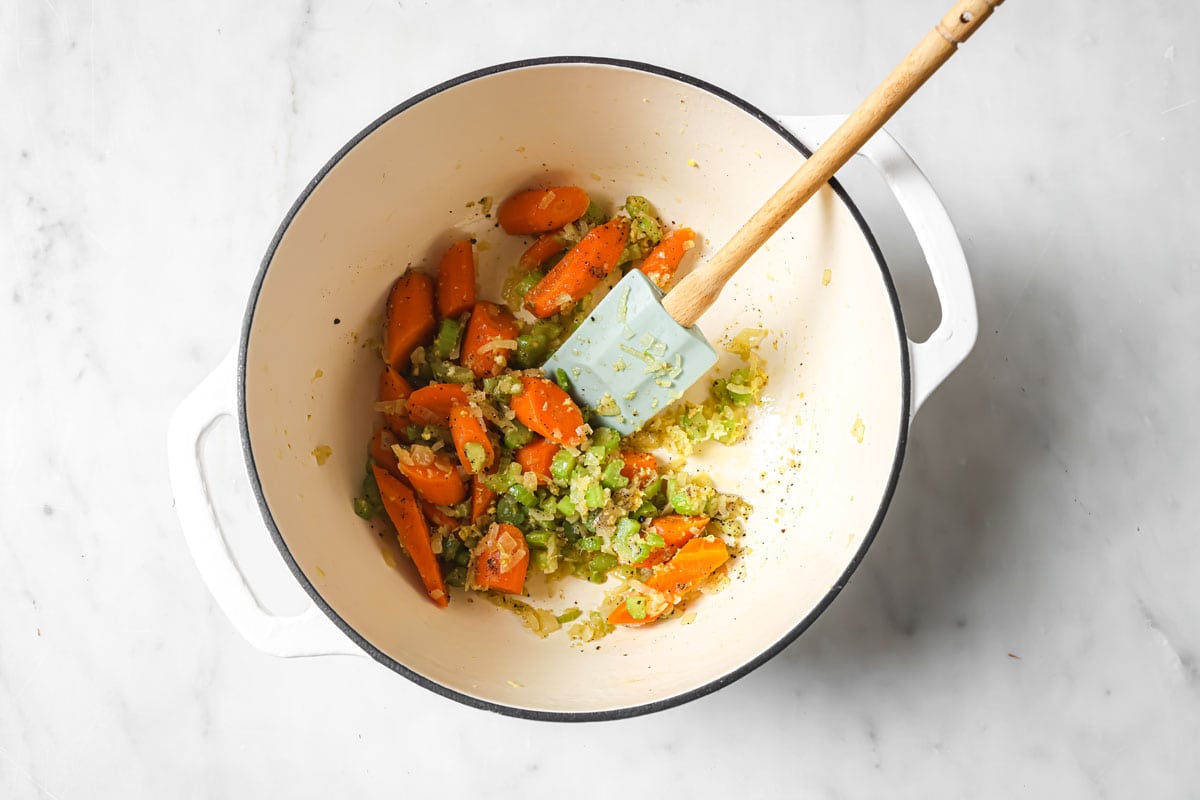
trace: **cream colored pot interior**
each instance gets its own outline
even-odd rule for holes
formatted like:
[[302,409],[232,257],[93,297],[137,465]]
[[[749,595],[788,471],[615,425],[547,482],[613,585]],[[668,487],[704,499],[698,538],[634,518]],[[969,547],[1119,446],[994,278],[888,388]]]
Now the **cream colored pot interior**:
[[[700,326],[715,344],[746,327],[766,327],[770,385],[748,440],[733,448],[712,445],[692,463],[755,505],[745,544],[726,591],[697,600],[690,625],[675,619],[577,647],[562,630],[543,641],[526,630],[514,615],[456,590],[446,611],[428,601],[407,561],[389,565],[394,550],[350,509],[362,479],[380,363],[369,344],[378,338],[384,298],[391,281],[410,266],[433,265],[448,242],[467,233],[476,236],[482,287],[493,292],[521,247],[498,230],[477,201],[534,185],[576,183],[613,208],[634,192],[651,198],[667,221],[694,226],[704,241],[699,257],[711,253],[800,163],[803,156],[769,126],[733,103],[697,86],[657,74],[612,65],[557,64],[494,73],[445,89],[400,112],[361,140],[322,179],[287,226],[264,276],[250,326],[245,367],[245,424],[267,511],[295,563],[329,608],[368,644],[412,673],[469,698],[533,712],[610,712],[678,698],[737,672],[784,639],[820,606],[868,539],[894,471],[904,429],[902,341],[896,312],[871,246],[850,211],[828,187],[815,197],[731,283]],[[542,607],[594,606],[603,589],[568,580],[529,598]],[[322,467],[311,453],[321,445],[333,451]]]

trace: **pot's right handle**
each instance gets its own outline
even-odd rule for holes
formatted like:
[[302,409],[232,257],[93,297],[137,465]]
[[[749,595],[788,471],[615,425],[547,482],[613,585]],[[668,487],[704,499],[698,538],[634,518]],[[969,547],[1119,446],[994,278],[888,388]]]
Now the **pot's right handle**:
[[215,370],[207,376],[177,408],[171,419],[168,432],[168,462],[175,507],[187,544],[201,576],[214,598],[238,631],[252,646],[269,654],[285,657],[340,654],[364,655],[314,603],[302,614],[286,617],[274,616],[261,607],[246,582],[224,541],[203,474],[200,447],[205,435],[218,418],[235,415],[237,351],[235,346]]
[[[911,418],[926,399],[967,356],[975,343],[978,331],[977,307],[969,270],[961,244],[946,210],[929,182],[911,157],[886,130],[880,130],[857,152],[880,172],[914,231],[931,273],[941,308],[941,322],[925,342],[908,341],[912,374]],[[779,121],[813,151],[846,119],[841,115],[780,117]]]

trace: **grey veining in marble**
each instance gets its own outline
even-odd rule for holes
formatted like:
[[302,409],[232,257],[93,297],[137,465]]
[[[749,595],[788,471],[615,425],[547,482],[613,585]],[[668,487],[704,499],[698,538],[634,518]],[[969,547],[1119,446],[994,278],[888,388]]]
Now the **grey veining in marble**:
[[[566,3],[304,2],[11,0],[0,5],[0,371],[7,385],[0,420],[0,789],[1,798],[539,796],[623,751],[614,784],[663,789],[667,773],[678,796],[933,797],[1194,797],[1200,794],[1200,416],[1200,149],[1200,9],[1193,3],[1009,2],[890,126],[937,186],[964,239],[980,302],[979,346],[917,416],[898,493],[877,543],[846,590],[806,635],[755,674],[703,700],[647,718],[585,727],[529,723],[460,708],[362,659],[278,660],[255,652],[238,637],[199,581],[174,518],[165,470],[164,427],[173,408],[234,342],[251,276],[281,216],[324,160],[376,115],[421,89],[481,65],[540,54],[589,53],[654,61],[708,79],[777,114],[847,111],[940,14],[946,1]],[[230,425],[224,425],[207,452],[231,539],[276,609],[302,608],[303,599],[256,526]],[[909,236],[884,201],[864,204],[891,255],[911,325],[928,330],[937,315]],[[611,794],[614,785],[589,781],[578,794]]]

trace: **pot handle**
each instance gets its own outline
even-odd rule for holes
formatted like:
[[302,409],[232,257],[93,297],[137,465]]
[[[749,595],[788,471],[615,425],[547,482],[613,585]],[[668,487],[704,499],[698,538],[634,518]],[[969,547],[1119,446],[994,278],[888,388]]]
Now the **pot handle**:
[[[908,340],[912,378],[911,418],[928,397],[967,356],[975,343],[978,331],[977,306],[965,254],[947,211],[928,180],[911,157],[886,129],[881,129],[857,151],[883,176],[912,228],[930,271],[941,308],[941,322],[924,343]],[[846,119],[844,115],[779,117],[779,121],[813,151]]]
[[296,616],[274,616],[261,607],[235,562],[224,540],[209,494],[202,467],[201,444],[215,421],[222,417],[235,415],[238,353],[236,346],[223,360],[188,396],[173,413],[168,430],[168,463],[175,508],[189,549],[203,580],[218,604],[241,635],[253,646],[262,652],[283,657],[341,654],[364,655],[315,604]]

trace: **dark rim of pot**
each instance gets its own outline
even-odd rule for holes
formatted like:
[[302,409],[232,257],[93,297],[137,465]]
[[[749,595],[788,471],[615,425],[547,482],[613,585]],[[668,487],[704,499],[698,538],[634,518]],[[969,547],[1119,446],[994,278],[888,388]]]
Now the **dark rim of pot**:
[[251,446],[246,409],[246,359],[254,313],[263,282],[282,237],[312,192],[345,155],[379,127],[416,104],[442,92],[468,82],[507,71],[550,65],[596,65],[626,69],[657,75],[685,83],[719,97],[757,119],[807,157],[812,152],[777,121],[739,97],[709,83],[680,72],[637,61],[587,56],[556,56],[508,62],[466,73],[415,95],[379,117],[350,140],[320,170],[307,185],[281,223],[266,252],[253,285],[242,325],[238,363],[238,415],[241,439],[250,482],[267,527],[288,566],[312,599],[349,638],[378,662],[423,687],[466,705],[519,718],[549,721],[593,721],[623,719],[667,709],[701,697],[742,678],[778,654],[811,625],[840,592],[862,560],[878,532],[897,485],[907,441],[911,393],[909,354],[902,314],[894,283],[879,247],[864,218],[840,184],[831,180],[831,187],[853,215],[874,254],[894,313],[901,364],[902,402],[898,439],[890,475],[869,529],[852,561],[817,606],[775,643],[739,667],[692,690],[644,704],[608,710],[577,712],[558,712],[503,705],[461,693],[413,671],[376,648],[333,610],[299,567],[283,539],[265,499]]

